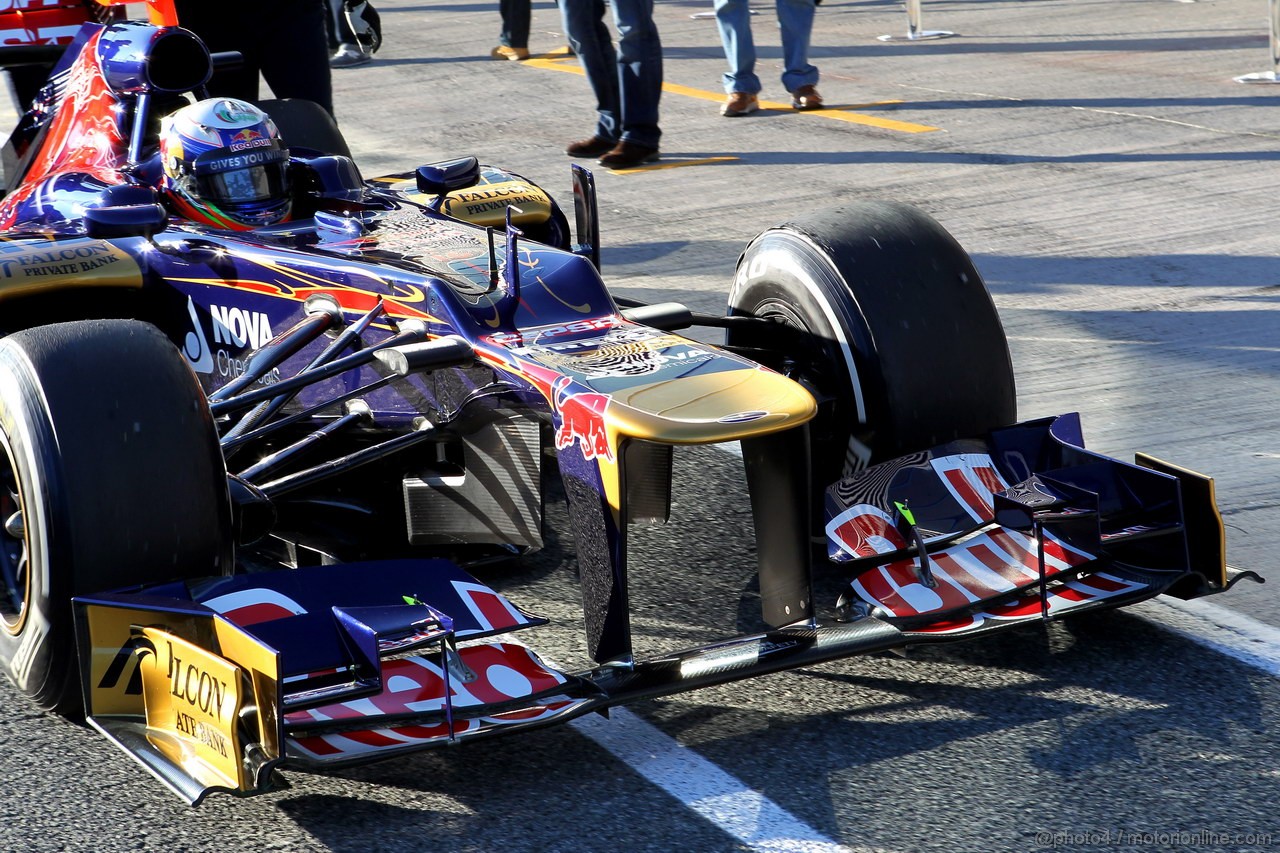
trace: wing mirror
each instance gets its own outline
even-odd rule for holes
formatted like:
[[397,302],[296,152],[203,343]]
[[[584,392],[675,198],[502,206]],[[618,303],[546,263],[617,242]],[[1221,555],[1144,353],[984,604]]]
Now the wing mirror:
[[93,238],[149,237],[164,230],[168,222],[168,214],[153,188],[134,185],[116,185],[107,188],[101,193],[99,206],[85,208],[83,215],[86,234]]
[[480,166],[476,157],[470,156],[453,160],[424,165],[417,168],[416,173],[417,187],[420,193],[442,196],[450,192],[469,187],[477,183],[480,177]]

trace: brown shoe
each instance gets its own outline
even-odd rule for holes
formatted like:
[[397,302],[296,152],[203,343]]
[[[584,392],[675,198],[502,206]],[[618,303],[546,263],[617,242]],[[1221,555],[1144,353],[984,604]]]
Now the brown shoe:
[[659,157],[659,151],[657,147],[646,146],[624,140],[618,143],[613,149],[599,159],[598,164],[613,169],[628,169],[657,161]]
[[823,108],[824,102],[815,85],[805,85],[792,92],[792,107],[797,110],[814,110]]
[[491,58],[501,60],[519,61],[528,59],[530,55],[528,48],[500,45],[491,51]]
[[721,115],[728,117],[736,117],[745,116],[758,111],[759,105],[757,94],[741,92],[733,92],[728,97],[721,109]]
[[611,151],[618,143],[598,136],[572,143],[566,147],[566,154],[572,157],[587,158],[599,157]]

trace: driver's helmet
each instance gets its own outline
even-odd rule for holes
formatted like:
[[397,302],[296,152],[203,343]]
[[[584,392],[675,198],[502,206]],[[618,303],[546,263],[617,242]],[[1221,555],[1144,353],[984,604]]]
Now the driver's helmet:
[[247,102],[229,98],[212,98],[183,107],[162,120],[159,149],[163,172],[162,186],[177,215],[221,228],[241,230],[283,222],[290,213],[291,199],[288,183],[288,153],[273,122],[262,110]]

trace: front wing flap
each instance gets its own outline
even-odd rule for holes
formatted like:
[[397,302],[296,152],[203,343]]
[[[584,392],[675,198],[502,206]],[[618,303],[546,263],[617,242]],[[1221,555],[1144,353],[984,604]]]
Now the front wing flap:
[[833,484],[827,491],[827,541],[830,558],[848,569],[855,600],[908,629],[949,632],[1022,613],[1031,601],[1039,618],[1141,589],[1190,597],[1222,591],[1228,585],[1223,532],[1210,478],[1141,455],[1133,465],[1084,450],[1076,416],[1068,415],[995,430],[987,439],[958,441],[879,465]]
[[429,560],[323,566],[74,598],[74,606],[88,721],[192,805],[214,790],[248,795],[270,789],[273,769],[284,762],[331,765],[486,733],[514,722],[535,723],[581,703],[592,691],[579,679],[553,670],[520,644],[487,641],[490,636],[546,622],[521,610],[447,560]]
[[197,804],[211,791],[243,793],[267,789],[282,754],[283,733],[277,708],[281,677],[279,653],[224,617],[196,603],[161,597],[110,594],[74,599],[87,720],[187,802]]

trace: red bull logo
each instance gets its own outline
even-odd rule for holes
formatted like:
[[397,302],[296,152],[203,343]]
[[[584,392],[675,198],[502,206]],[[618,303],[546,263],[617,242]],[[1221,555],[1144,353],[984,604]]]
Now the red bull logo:
[[244,128],[231,136],[228,147],[233,151],[239,151],[270,146],[273,141],[262,133],[252,128]]
[[583,457],[588,460],[600,457],[612,462],[614,455],[605,427],[605,412],[610,402],[609,395],[593,392],[565,393],[572,380],[562,376],[553,387],[553,404],[560,418],[560,425],[556,433],[556,447],[560,450],[570,447],[575,440],[579,440]]

